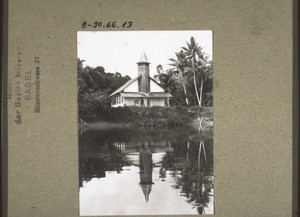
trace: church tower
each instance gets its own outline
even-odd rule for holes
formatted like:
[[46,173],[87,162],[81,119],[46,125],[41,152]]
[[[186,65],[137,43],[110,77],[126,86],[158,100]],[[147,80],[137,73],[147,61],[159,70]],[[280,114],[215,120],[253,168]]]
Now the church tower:
[[150,63],[147,58],[145,52],[142,52],[140,59],[137,63],[138,65],[138,77],[139,75],[138,84],[138,88],[139,92],[149,93],[150,91],[150,75],[149,65]]

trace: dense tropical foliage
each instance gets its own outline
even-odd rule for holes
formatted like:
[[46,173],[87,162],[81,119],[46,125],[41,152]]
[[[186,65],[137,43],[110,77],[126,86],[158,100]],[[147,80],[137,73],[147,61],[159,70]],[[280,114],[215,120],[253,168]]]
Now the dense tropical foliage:
[[193,37],[191,37],[190,42],[186,42],[186,47],[182,47],[180,51],[175,53],[175,58],[170,58],[169,61],[170,61],[169,68],[165,71],[163,70],[161,65],[157,66],[157,74],[155,77],[173,96],[171,101],[171,105],[190,106],[204,106],[208,107],[213,105],[212,94],[212,84],[213,72],[212,61],[209,61],[208,58],[203,51],[203,48],[199,46]]
[[110,107],[110,100],[109,95],[118,88],[131,78],[128,76],[123,76],[118,72],[115,73],[105,72],[105,69],[101,66],[94,68],[87,66],[83,67],[84,60],[78,59],[77,63],[78,85],[78,108],[79,118],[87,122],[96,120],[97,116],[101,115],[101,111],[106,110]]

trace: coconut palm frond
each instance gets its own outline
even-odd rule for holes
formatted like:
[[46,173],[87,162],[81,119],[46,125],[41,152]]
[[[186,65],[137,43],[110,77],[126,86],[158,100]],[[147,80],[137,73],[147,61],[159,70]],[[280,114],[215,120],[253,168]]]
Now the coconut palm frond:
[[177,62],[179,61],[173,58],[170,58],[169,61],[173,62]]
[[181,49],[185,50],[184,51],[189,53],[191,50],[191,49],[185,47],[181,47]]

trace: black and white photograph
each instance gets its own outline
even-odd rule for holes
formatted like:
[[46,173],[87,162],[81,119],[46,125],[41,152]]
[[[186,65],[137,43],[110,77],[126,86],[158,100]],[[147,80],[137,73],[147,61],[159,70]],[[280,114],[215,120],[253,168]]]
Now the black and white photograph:
[[77,31],[78,125],[79,145],[79,208],[81,216],[112,215],[162,215],[215,214],[214,194],[213,130],[213,31],[208,30],[174,31]]

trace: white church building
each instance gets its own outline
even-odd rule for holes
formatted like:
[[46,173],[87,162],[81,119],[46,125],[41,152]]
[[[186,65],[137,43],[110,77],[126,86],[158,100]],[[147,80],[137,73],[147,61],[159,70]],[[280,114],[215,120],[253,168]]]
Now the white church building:
[[128,81],[109,96],[113,98],[111,107],[138,106],[150,107],[155,106],[165,106],[165,107],[169,106],[169,98],[173,96],[169,93],[167,93],[163,87],[149,75],[150,69],[149,67],[150,63],[147,58],[144,51],[141,55],[140,60],[137,62],[138,66],[138,76]]

